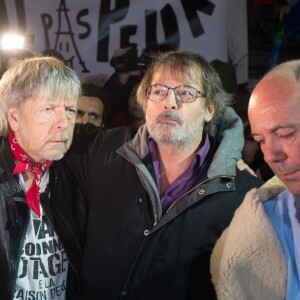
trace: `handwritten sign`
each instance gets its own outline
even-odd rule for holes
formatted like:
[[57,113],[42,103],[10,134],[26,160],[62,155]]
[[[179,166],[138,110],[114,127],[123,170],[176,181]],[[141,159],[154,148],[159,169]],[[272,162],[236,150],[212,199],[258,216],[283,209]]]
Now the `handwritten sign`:
[[84,1],[78,0],[22,0],[16,1],[0,0],[0,35],[9,32],[17,32],[23,34],[26,39],[25,47],[31,50],[40,52],[49,48],[59,51],[71,67],[76,70],[83,81],[103,81],[115,70],[108,64],[115,49],[131,45],[137,47],[140,53],[148,46],[153,44],[168,43],[180,49],[187,49],[200,54],[210,61],[217,58],[224,61],[228,61],[227,26],[227,13],[228,5],[226,0],[197,1],[193,0],[130,0],[103,0],[99,1],[89,0]]

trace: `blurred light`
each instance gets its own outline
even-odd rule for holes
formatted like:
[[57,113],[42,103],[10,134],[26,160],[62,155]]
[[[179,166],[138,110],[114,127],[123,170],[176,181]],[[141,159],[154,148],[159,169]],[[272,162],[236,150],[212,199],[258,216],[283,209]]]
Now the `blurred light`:
[[24,37],[19,35],[13,34],[6,34],[2,37],[1,44],[1,48],[4,49],[21,48],[23,48],[24,44]]

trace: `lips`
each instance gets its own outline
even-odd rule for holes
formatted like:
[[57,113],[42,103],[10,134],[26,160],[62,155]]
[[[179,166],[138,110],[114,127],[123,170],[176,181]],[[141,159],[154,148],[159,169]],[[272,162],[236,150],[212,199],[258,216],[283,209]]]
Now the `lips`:
[[165,118],[163,119],[162,119],[158,122],[161,123],[180,123],[177,119],[169,118]]
[[67,142],[69,138],[67,134],[62,134],[64,135],[56,136],[57,137],[53,136],[49,138],[49,142],[58,143],[63,143]]
[[278,177],[285,181],[295,180],[296,179],[295,176],[297,172],[298,171],[291,171],[293,172],[285,173],[277,174]]
[[182,122],[181,118],[176,114],[174,113],[167,112],[160,115],[156,118],[157,123],[176,123],[181,124]]

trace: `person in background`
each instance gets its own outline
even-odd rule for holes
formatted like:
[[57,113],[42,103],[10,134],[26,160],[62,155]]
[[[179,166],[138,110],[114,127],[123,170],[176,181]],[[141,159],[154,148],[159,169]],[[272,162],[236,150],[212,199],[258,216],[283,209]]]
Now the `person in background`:
[[128,110],[127,114],[128,116],[127,125],[132,127],[133,128],[137,129],[145,123],[145,113],[143,109],[139,103],[137,102],[136,93],[138,86],[138,84],[133,90],[129,97],[128,102],[128,106],[127,110]]
[[146,123],[139,128],[137,132],[129,127],[122,127],[110,129],[98,129],[90,125],[76,128],[73,143],[64,160],[73,171],[89,205],[90,210],[81,278],[81,299],[216,299],[209,270],[209,261],[212,248],[224,229],[228,226],[236,209],[242,201],[247,191],[262,184],[260,180],[246,172],[242,172],[236,169],[237,162],[240,158],[243,145],[243,127],[241,121],[229,105],[231,98],[223,89],[218,75],[210,65],[199,55],[186,51],[173,51],[159,54],[147,69],[137,91],[137,100],[145,112]]
[[76,118],[76,123],[83,123],[81,124],[91,123],[98,127],[103,126],[108,123],[106,117],[108,115],[109,105],[107,100],[107,96],[102,88],[92,83],[82,83],[82,94],[78,106]]
[[231,62],[225,62],[218,59],[215,59],[210,62],[212,66],[218,74],[220,76],[221,82],[223,87],[227,93],[232,94],[233,98],[233,103],[230,104],[235,105],[237,100],[238,94],[238,86],[236,77],[236,73],[234,67]]
[[115,71],[108,79],[104,84],[103,88],[109,96],[109,102],[110,112],[108,118],[108,124],[105,124],[109,127],[117,127],[127,125],[127,114],[128,100],[134,88],[139,82],[141,78],[141,71],[136,66],[136,62],[138,58],[137,50],[130,46],[129,47],[121,48],[116,49],[113,54],[111,60],[111,65],[114,67]]
[[67,151],[71,143],[75,124],[76,111],[81,89],[80,81],[75,72],[55,58],[34,57],[24,59],[8,69],[0,81],[0,167],[1,171],[0,182],[0,299],[75,299],[77,291],[85,233],[86,206],[72,174],[60,160]]
[[136,91],[139,83],[145,71],[152,60],[157,54],[173,50],[175,50],[171,44],[167,43],[163,43],[161,44],[156,44],[147,46],[140,55],[135,47],[131,46],[123,48],[119,48],[114,51],[110,64],[114,67],[115,71],[108,79],[105,83],[103,87],[109,96],[110,100],[109,102],[110,106],[109,127],[117,127],[127,125],[137,128],[138,124],[144,124],[144,117],[138,105],[136,105]]
[[271,179],[260,188],[251,190],[238,210],[230,225],[222,235],[213,251],[211,267],[212,277],[219,299],[246,299],[285,299],[289,300],[300,299],[300,245],[298,241],[300,230],[300,160],[299,152],[300,146],[300,60],[293,60],[279,65],[275,67],[261,79],[252,92],[249,103],[248,112],[253,138],[260,146],[266,161],[276,176]]

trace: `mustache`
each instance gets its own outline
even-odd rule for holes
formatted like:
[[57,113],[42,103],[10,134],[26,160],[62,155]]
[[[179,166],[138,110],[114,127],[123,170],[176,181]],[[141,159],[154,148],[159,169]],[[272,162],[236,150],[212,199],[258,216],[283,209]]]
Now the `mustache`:
[[68,132],[63,132],[55,136],[49,136],[48,140],[49,142],[56,141],[60,141],[65,142],[70,139],[70,136]]
[[177,114],[178,113],[171,111],[167,111],[169,112],[165,112],[161,114],[156,117],[156,122],[159,123],[163,120],[167,118],[169,118],[173,119],[179,123],[183,123],[184,121],[181,116]]

